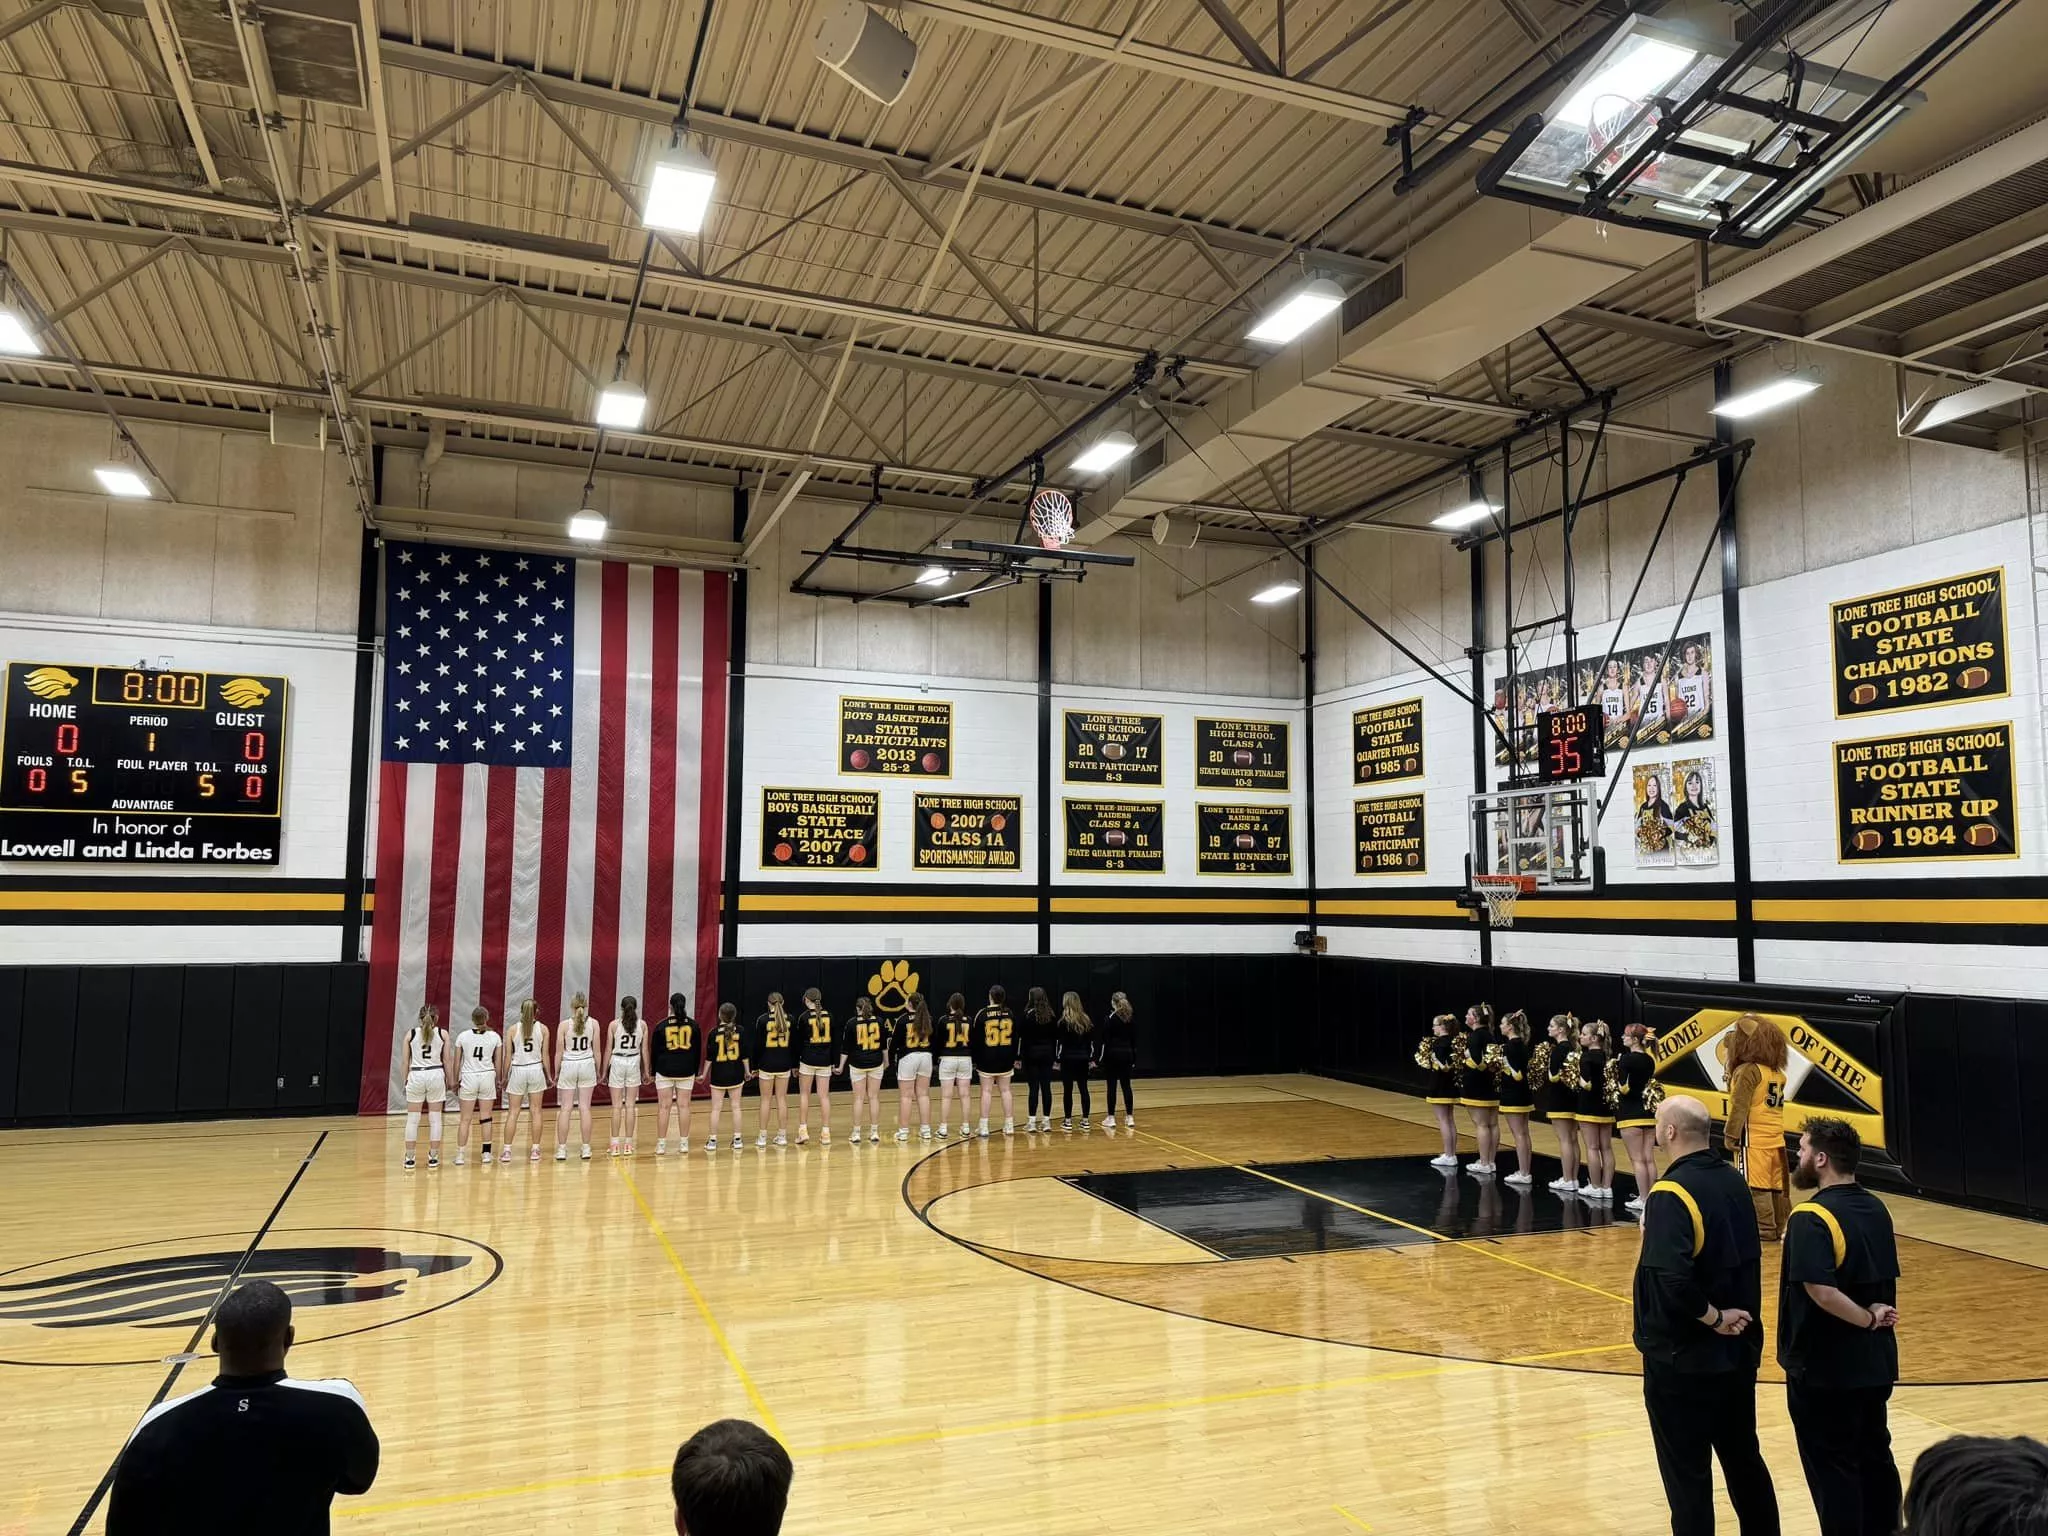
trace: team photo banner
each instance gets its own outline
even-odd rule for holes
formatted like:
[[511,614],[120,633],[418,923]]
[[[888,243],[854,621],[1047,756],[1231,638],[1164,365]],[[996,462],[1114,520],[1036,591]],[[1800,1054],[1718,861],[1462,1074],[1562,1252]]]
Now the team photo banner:
[[1835,703],[1837,717],[1920,708],[1965,699],[1993,699],[2010,694],[2003,568],[1995,568],[1831,604]]
[[2010,722],[1927,734],[1884,737],[1835,744],[1839,862],[1847,863],[2012,858],[2019,854]]
[[1714,737],[1712,635],[1702,632],[1680,637],[1667,648],[1662,641],[1615,652],[1611,657],[1582,659],[1573,673],[1559,665],[1519,672],[1511,698],[1507,678],[1494,677],[1491,713],[1500,733],[1495,736],[1495,762],[1533,773],[1537,762],[1536,724],[1541,713],[1583,704],[1601,710],[1604,747],[1615,752],[1634,742],[1638,746],[1684,745]]
[[1291,875],[1291,812],[1286,806],[1197,804],[1197,872],[1204,875]]
[[951,776],[952,708],[951,701],[918,699],[841,698],[839,768],[845,774],[909,775],[942,778]]
[[1016,796],[975,796],[944,794],[916,795],[913,843],[915,869],[1018,870],[1021,857],[1021,798]]
[[870,870],[879,867],[879,793],[870,790],[764,788],[761,833],[761,868]]
[[1355,786],[1418,777],[1424,775],[1423,720],[1423,701],[1420,697],[1355,711],[1352,716],[1354,773]]
[[1160,785],[1163,781],[1162,716],[1142,714],[1064,710],[1064,781],[1071,783]]
[[1289,723],[1278,721],[1198,718],[1195,722],[1195,780],[1197,788],[1286,792],[1289,786]]
[[1065,841],[1065,869],[1070,872],[1158,872],[1164,869],[1163,802],[1136,802],[1069,798],[1064,803]]
[[1426,874],[1425,799],[1421,792],[1356,800],[1354,806],[1355,874]]

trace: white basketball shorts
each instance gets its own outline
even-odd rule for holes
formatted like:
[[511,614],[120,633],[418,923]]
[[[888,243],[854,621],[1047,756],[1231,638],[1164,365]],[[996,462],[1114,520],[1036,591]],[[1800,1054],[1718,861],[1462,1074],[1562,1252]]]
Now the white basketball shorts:
[[547,1087],[545,1069],[539,1064],[512,1065],[509,1072],[507,1088],[508,1095],[515,1099],[528,1095],[542,1094]]
[[566,1058],[561,1064],[557,1085],[558,1089],[565,1092],[594,1086],[596,1082],[596,1070],[594,1058]]
[[964,1056],[946,1056],[939,1059],[937,1065],[937,1077],[940,1084],[957,1083],[971,1083],[973,1075],[972,1058]]

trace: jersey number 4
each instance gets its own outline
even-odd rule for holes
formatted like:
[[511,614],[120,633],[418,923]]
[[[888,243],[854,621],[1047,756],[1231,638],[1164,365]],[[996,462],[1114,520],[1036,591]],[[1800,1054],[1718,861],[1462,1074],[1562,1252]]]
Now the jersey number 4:
[[474,1060],[480,1063],[484,1061],[486,1057],[486,1050],[480,1045],[472,1046],[472,1056]]
[[881,1044],[881,1027],[879,1022],[863,1022],[856,1025],[856,1036],[858,1044],[862,1050],[878,1050]]

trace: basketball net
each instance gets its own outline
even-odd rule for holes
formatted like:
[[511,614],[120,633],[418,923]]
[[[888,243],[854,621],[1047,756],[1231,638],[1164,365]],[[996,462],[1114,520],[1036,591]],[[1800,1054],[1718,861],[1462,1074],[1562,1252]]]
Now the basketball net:
[[1060,549],[1070,541],[1075,531],[1071,501],[1065,494],[1051,487],[1042,487],[1034,493],[1029,504],[1029,520],[1043,547],[1048,550]]
[[1486,900],[1489,925],[1497,930],[1513,927],[1516,907],[1519,898],[1533,881],[1525,882],[1525,877],[1510,875],[1476,875],[1472,877],[1473,888]]

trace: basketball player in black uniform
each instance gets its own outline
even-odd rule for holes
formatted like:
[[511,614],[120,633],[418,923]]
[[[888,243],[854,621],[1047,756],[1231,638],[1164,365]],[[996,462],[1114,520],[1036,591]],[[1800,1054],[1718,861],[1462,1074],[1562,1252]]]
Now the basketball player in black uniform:
[[1135,1130],[1134,1108],[1131,1083],[1136,1054],[1134,1011],[1125,992],[1118,991],[1111,994],[1109,1012],[1097,1029],[1096,1066],[1104,1085],[1106,1102],[1103,1127],[1114,1131],[1116,1124],[1115,1110],[1118,1087],[1122,1088],[1126,1129]]
[[1027,1133],[1041,1129],[1040,1108],[1042,1104],[1043,1130],[1051,1130],[1052,1084],[1058,1049],[1057,1019],[1044,989],[1034,986],[1028,990],[1025,1007],[1018,1021],[1019,1051],[1022,1068],[1027,1081]]
[[816,1091],[822,1128],[820,1141],[828,1146],[831,1140],[829,1096],[832,1076],[839,1062],[838,1044],[831,1016],[823,1007],[820,991],[813,986],[804,993],[805,1010],[798,1021],[797,1061],[799,1108],[797,1145],[805,1145],[809,1140],[808,1119],[810,1096]]
[[864,994],[856,999],[854,1014],[845,1027],[840,1041],[838,1067],[850,1073],[854,1115],[852,1143],[858,1145],[864,1112],[869,1127],[869,1143],[880,1143],[879,1102],[881,1079],[887,1068],[889,1043],[887,1026],[875,1011],[870,998]]
[[771,1116],[775,1122],[774,1142],[778,1147],[787,1145],[789,1078],[795,1067],[794,1025],[779,991],[768,994],[767,1011],[756,1021],[749,1059],[759,1083],[760,1096],[757,1147],[766,1145]]
[[946,1017],[937,1024],[937,1074],[940,1096],[938,1136],[942,1141],[949,1136],[948,1110],[957,1090],[960,1132],[963,1138],[972,1134],[970,1097],[972,1088],[974,1019],[966,1012],[963,994],[956,992],[949,996]]
[[703,1045],[700,1026],[687,1012],[685,994],[672,994],[670,1012],[654,1029],[651,1045],[658,1101],[656,1156],[663,1156],[667,1150],[667,1137],[672,1118],[679,1127],[678,1151],[688,1154],[694,1093],[700,1079],[703,1060]]
[[990,987],[988,1005],[976,1015],[973,1028],[973,1061],[982,1083],[979,1136],[989,1136],[989,1116],[992,1094],[999,1089],[1004,1113],[1003,1135],[1014,1135],[1014,1114],[1011,1079],[1019,1060],[1016,1021],[1007,1006],[1005,989],[1000,984]]
[[712,1091],[709,1133],[706,1144],[706,1154],[718,1151],[718,1130],[722,1111],[729,1103],[733,1120],[732,1149],[736,1156],[745,1150],[741,1115],[742,1091],[751,1070],[745,1055],[746,1043],[737,1019],[737,1010],[731,1002],[720,1003],[717,1026],[705,1043],[709,1079]]

